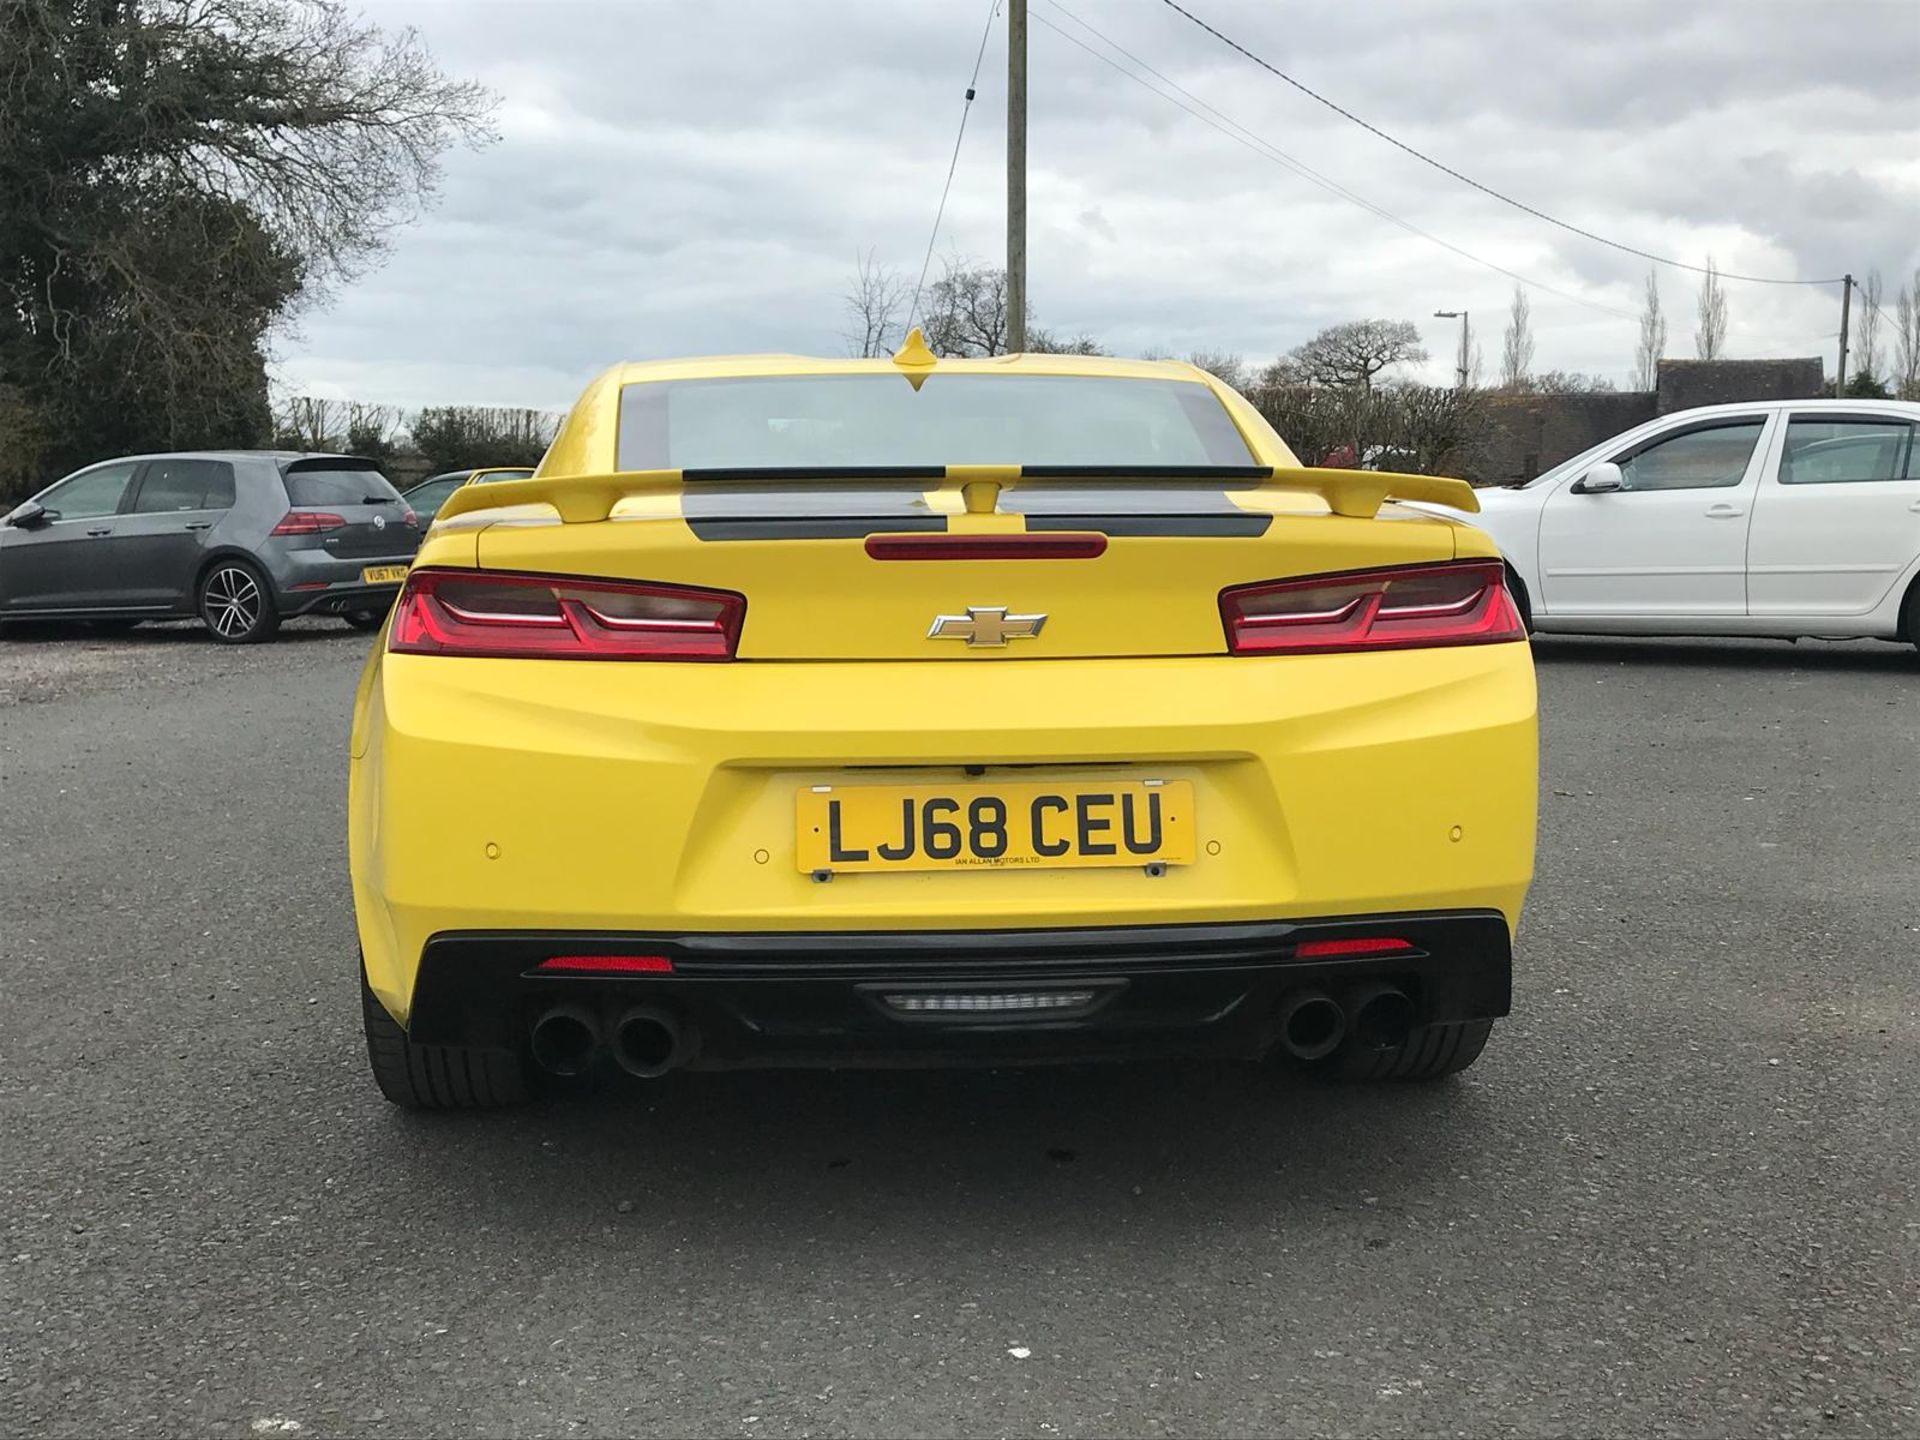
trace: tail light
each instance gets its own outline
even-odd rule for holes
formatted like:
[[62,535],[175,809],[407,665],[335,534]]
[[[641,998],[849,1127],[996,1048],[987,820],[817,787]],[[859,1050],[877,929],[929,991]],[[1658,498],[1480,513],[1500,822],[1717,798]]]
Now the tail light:
[[423,569],[412,571],[397,603],[388,646],[395,653],[527,658],[638,660],[727,660],[733,658],[745,610],[745,598],[726,591],[536,575]]
[[1222,592],[1219,601],[1229,647],[1234,654],[1341,652],[1489,643],[1524,639],[1524,629],[1506,588],[1504,566],[1497,560],[1439,564],[1328,575],[1235,587]]
[[290,510],[270,533],[275,536],[292,536],[316,534],[341,528],[347,524],[346,518],[334,513],[312,510]]
[[403,524],[408,528],[413,529],[418,528],[418,516],[415,510],[410,507],[404,511]]

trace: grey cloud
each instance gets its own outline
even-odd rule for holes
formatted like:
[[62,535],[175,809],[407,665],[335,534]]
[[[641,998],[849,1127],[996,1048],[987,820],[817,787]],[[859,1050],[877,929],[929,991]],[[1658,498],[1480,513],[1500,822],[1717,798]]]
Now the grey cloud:
[[[657,3],[646,0],[379,0],[375,21],[418,26],[446,68],[482,77],[503,95],[501,144],[451,163],[438,208],[397,236],[388,262],[309,315],[282,349],[284,377],[398,403],[496,398],[515,387],[541,387],[549,404],[616,358],[747,349],[838,351],[841,291],[859,251],[917,273],[987,4],[955,0]],[[1460,168],[1560,215],[1658,252],[1816,275],[1877,265],[1896,276],[1920,260],[1920,112],[1909,86],[1920,51],[1920,7],[1890,5],[1469,3],[1274,6],[1261,0],[1192,0],[1197,9],[1324,91]],[[1491,351],[1512,283],[1324,194],[1036,26],[1032,126],[1032,293],[1043,324],[1097,335],[1117,348],[1232,348],[1263,359],[1325,324],[1363,314],[1413,317],[1438,353],[1451,343],[1432,309],[1469,307]],[[1636,310],[1646,265],[1515,214],[1338,120],[1153,3],[1069,0],[1071,8],[1222,110],[1405,219],[1503,265],[1616,310]],[[993,258],[1001,243],[1004,29],[994,28],[939,249]],[[1540,365],[1625,374],[1633,323],[1543,294],[1534,298]],[[1733,339],[1748,353],[1830,331],[1833,296],[1747,287],[1733,293]],[[1693,277],[1667,273],[1661,283],[1683,353]],[[1034,0],[1034,13],[1075,29],[1050,0]]]

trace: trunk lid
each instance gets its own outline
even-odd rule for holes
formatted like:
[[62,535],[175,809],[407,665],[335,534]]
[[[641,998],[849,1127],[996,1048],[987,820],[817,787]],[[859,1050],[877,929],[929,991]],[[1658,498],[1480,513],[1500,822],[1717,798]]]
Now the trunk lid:
[[339,517],[341,524],[324,521],[326,528],[290,538],[294,548],[320,549],[331,557],[347,560],[393,560],[409,558],[418,549],[421,537],[417,522],[408,525],[409,507],[386,477],[369,462],[342,457],[312,457],[287,463],[282,471],[293,520],[302,515]]
[[[748,602],[738,655],[742,660],[991,660],[1223,654],[1227,650],[1218,597],[1227,588],[1259,581],[1455,558],[1455,525],[1443,519],[1388,505],[1371,518],[1339,513],[1313,493],[1275,486],[1243,470],[1207,476],[1033,475],[981,481],[955,467],[945,475],[829,482],[744,476],[670,481],[610,502],[602,518],[563,523],[550,502],[469,512],[445,528],[475,528],[481,568],[693,585],[737,592]],[[874,536],[991,538],[1021,535],[1088,538],[1088,558],[873,558],[867,543]],[[516,502],[523,487],[508,481],[499,499]]]

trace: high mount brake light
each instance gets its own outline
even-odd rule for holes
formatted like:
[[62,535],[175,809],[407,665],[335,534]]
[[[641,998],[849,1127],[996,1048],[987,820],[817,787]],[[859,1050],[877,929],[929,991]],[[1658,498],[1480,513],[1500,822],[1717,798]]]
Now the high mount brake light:
[[514,658],[638,660],[732,660],[746,607],[745,598],[730,592],[684,587],[491,572],[422,569],[411,572],[396,606],[388,646],[395,653]]
[[1020,560],[1097,558],[1107,550],[1107,537],[1101,533],[1075,534],[1016,533],[999,535],[910,534],[870,536],[865,543],[866,553],[875,560],[900,561],[923,560]]
[[348,523],[344,517],[334,513],[311,510],[290,510],[274,528],[270,534],[278,536],[311,535],[342,528]]
[[1233,654],[1319,653],[1480,644],[1524,639],[1524,629],[1507,590],[1503,564],[1494,560],[1447,563],[1316,576],[1233,587],[1220,593],[1219,602],[1229,648]]

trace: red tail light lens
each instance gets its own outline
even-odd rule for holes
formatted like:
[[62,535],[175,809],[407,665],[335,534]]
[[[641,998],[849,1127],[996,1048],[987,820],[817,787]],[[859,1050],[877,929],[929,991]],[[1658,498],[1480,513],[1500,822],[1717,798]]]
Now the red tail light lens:
[[575,579],[568,577],[422,569],[411,572],[396,606],[388,644],[391,652],[483,657],[633,660],[729,660],[735,652],[747,602],[735,593],[694,588]]
[[407,508],[404,513],[403,518],[403,524],[408,528],[418,528],[419,521],[417,513],[411,508]]
[[1328,575],[1236,587],[1222,592],[1219,602],[1230,651],[1236,654],[1339,652],[1490,643],[1523,639],[1525,632],[1506,589],[1504,568],[1499,561],[1474,561]]
[[1295,948],[1295,958],[1321,958],[1391,953],[1413,950],[1413,945],[1405,939],[1384,937],[1353,938],[1300,941]]
[[311,510],[290,510],[274,528],[270,534],[277,536],[311,535],[342,528],[347,524],[345,518],[335,513]]

